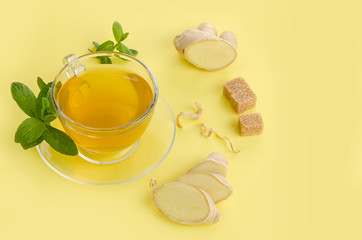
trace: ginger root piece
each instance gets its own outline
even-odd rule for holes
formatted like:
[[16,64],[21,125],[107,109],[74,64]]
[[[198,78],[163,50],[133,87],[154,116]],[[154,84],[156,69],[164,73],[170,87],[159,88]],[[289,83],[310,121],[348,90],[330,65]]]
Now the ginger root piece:
[[198,30],[205,31],[210,33],[216,36],[217,36],[217,32],[215,27],[212,23],[204,22],[200,24],[198,28]]
[[195,105],[197,109],[196,113],[194,113],[180,112],[177,116],[177,126],[181,128],[183,128],[183,126],[180,119],[181,116],[187,116],[192,118],[196,120],[200,119],[203,113],[203,109],[202,107],[199,103],[195,102]]
[[239,115],[239,119],[238,124],[241,136],[247,136],[258,135],[263,133],[264,126],[262,117],[260,113],[252,113],[248,114],[243,114]]
[[164,184],[159,187],[155,187],[152,192],[152,197],[157,208],[170,219],[178,223],[192,225],[199,225],[215,223],[220,220],[220,214],[210,196],[204,191],[191,185],[180,182],[172,182]]
[[150,185],[153,189],[151,194],[156,207],[170,219],[178,223],[192,225],[198,225],[216,223],[222,217],[214,204],[225,199],[231,195],[233,191],[231,184],[226,180],[224,176],[214,172],[219,172],[225,175],[228,167],[228,163],[224,155],[214,152],[209,154],[206,158],[194,167],[189,170],[187,174],[177,179],[173,182],[164,184],[159,187],[156,186],[156,180],[153,178],[150,179]]
[[188,172],[201,172],[214,173],[219,174],[225,177],[227,173],[228,169],[228,162],[225,156],[219,153],[215,152],[213,152],[208,155],[206,159],[205,159],[195,166],[191,168]]
[[202,172],[204,173],[188,173],[175,181],[186,183],[199,188],[203,190],[208,194],[209,194],[212,199],[215,203],[219,202],[227,198],[232,194],[233,190],[231,184],[227,181],[225,177],[219,174],[210,173]]
[[174,44],[180,55],[181,55],[192,64],[197,67],[209,71],[216,71],[224,68],[231,64],[236,59],[237,53],[236,49],[237,47],[237,39],[233,32],[229,31],[223,32],[218,38],[216,30],[214,25],[210,23],[201,23],[197,29],[189,29],[178,35],[174,39]]

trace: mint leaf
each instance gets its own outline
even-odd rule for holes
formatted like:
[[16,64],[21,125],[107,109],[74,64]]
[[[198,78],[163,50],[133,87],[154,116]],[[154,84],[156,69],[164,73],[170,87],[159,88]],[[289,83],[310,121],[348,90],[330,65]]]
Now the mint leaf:
[[22,146],[24,150],[26,150],[30,148],[34,147],[38,145],[44,140],[42,136],[39,137],[39,138],[32,142],[28,143],[21,143],[21,147]]
[[36,117],[36,98],[34,94],[27,86],[22,83],[18,82],[13,82],[11,85],[11,91],[13,99],[15,100],[18,106],[22,109],[24,113],[31,117]]
[[[51,93],[51,88],[48,93],[48,96],[47,96],[50,103],[50,106],[49,113],[53,113],[55,114],[56,112],[55,107],[52,100]],[[59,92],[62,86],[62,82],[57,82],[54,88],[54,93],[55,99],[56,99]]]
[[103,64],[112,64],[112,62],[110,58],[107,57],[101,60],[102,65]]
[[115,21],[113,24],[112,29],[114,37],[116,41],[117,42],[123,41],[122,40],[122,38],[124,34],[123,35],[123,30],[121,24],[119,22]]
[[47,97],[50,104],[48,111],[48,113],[56,113],[55,107],[54,106],[52,102],[51,95],[51,90],[49,90],[48,95]]
[[119,55],[114,54],[114,57],[116,57],[125,61],[129,61],[129,60],[119,56]]
[[122,43],[121,43],[117,45],[117,50],[122,53],[128,54],[129,55],[134,56],[138,54],[138,51],[134,49],[130,49],[125,45]]
[[50,97],[50,89],[52,84],[51,82],[47,84],[46,85],[46,86],[42,88],[38,95],[37,99],[36,100],[36,117],[40,118],[44,116],[45,111],[50,112],[52,111],[48,110],[50,107],[50,105],[47,106],[47,109],[44,109],[43,104],[43,98],[45,98],[49,99]]
[[44,139],[52,148],[61,153],[66,155],[70,155],[73,156],[78,154],[78,151],[76,146],[72,139],[65,133],[49,125],[46,125],[46,128],[43,134]]
[[100,57],[95,57],[99,59],[100,59],[101,64],[112,64],[112,62],[110,58],[105,56],[98,56]]
[[97,51],[113,51],[115,49],[114,42],[110,40],[107,41],[103,43],[98,47],[97,48],[96,52]]
[[46,125],[45,123],[38,119],[33,117],[25,120],[20,124],[15,134],[15,139],[14,139],[16,143],[30,143],[34,141],[40,137],[43,133],[45,129]]
[[117,45],[117,49],[120,53],[124,53],[130,55],[131,55],[131,52],[129,48],[128,50],[128,47],[122,43],[121,43]]
[[39,77],[37,77],[37,84],[40,90],[46,86],[46,83]]
[[127,32],[123,34],[120,41],[118,42],[122,42],[123,41],[128,37],[129,33]]
[[[62,85],[62,82],[57,82],[54,89],[54,95],[56,98],[58,94],[60,89],[61,89]],[[52,102],[51,100],[50,102]]]
[[100,46],[99,43],[98,43],[94,41],[91,43],[97,48]]
[[44,97],[43,96],[41,100],[42,100],[40,115],[41,119],[42,118],[49,112],[50,107],[50,103],[48,99]]
[[136,56],[138,53],[138,51],[134,49],[129,49],[130,51],[130,55],[132,56]]
[[54,113],[49,113],[49,114],[41,118],[44,122],[48,124],[53,121],[57,118],[57,115]]

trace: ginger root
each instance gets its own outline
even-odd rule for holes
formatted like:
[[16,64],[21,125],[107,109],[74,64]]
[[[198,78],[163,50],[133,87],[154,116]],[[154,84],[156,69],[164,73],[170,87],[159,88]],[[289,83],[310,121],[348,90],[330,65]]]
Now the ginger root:
[[178,52],[187,60],[192,64],[199,68],[209,71],[216,71],[224,68],[231,64],[236,59],[237,53],[236,49],[237,47],[237,39],[233,32],[229,31],[224,31],[218,38],[217,33],[214,25],[210,23],[201,23],[197,29],[189,29],[178,35],[174,39],[174,44]]
[[228,162],[225,156],[219,153],[215,152],[213,152],[208,155],[205,159],[195,166],[191,168],[188,172],[202,172],[219,174],[225,177],[227,173],[228,169]]
[[203,190],[208,194],[209,194],[213,201],[217,203],[227,198],[232,194],[233,190],[231,184],[227,181],[225,177],[219,174],[200,172],[201,173],[194,172],[190,172],[179,178],[175,181],[186,183],[199,188]]
[[191,185],[180,182],[172,182],[164,184],[159,187],[155,187],[152,192],[152,197],[157,208],[162,212],[170,219],[181,224],[196,225],[200,225],[213,223],[219,221],[220,218],[220,214],[210,196],[204,191]]
[[[225,199],[231,195],[233,191],[231,184],[225,179],[224,175],[219,174],[218,172],[226,174],[228,163],[226,159],[222,154],[214,152],[208,155],[207,158],[194,167],[189,170],[184,176],[180,177],[173,182],[164,184],[159,187],[156,186],[156,181],[153,177],[150,181],[150,185],[153,189],[151,194],[155,205],[160,211],[170,219],[178,223],[192,225],[198,225],[209,224],[217,222],[222,217],[215,205],[215,203]],[[210,168],[210,172],[206,171]]]

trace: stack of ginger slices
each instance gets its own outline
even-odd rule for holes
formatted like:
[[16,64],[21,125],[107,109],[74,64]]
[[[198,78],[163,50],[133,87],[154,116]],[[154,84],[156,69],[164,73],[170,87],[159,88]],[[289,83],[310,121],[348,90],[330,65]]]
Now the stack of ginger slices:
[[214,152],[206,156],[208,157],[192,168],[184,175],[180,177],[173,182],[164,184],[158,187],[154,187],[152,191],[152,197],[157,208],[170,219],[178,223],[192,225],[197,225],[210,224],[219,221],[221,216],[215,204],[229,197],[233,191],[231,184],[225,178],[228,168],[228,163],[226,157],[219,153]]

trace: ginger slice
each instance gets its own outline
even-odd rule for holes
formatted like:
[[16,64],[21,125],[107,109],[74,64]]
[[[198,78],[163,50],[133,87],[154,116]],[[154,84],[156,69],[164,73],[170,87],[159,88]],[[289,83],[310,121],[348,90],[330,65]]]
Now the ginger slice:
[[187,116],[192,118],[196,120],[200,119],[203,113],[203,109],[202,107],[199,103],[195,102],[196,110],[197,108],[196,113],[194,113],[180,112],[177,116],[177,126],[181,128],[183,128],[182,121],[181,123],[180,117],[183,116]]
[[181,177],[175,181],[186,183],[199,188],[203,190],[208,194],[209,194],[213,201],[217,203],[227,198],[232,194],[233,190],[231,184],[227,181],[225,177],[219,174],[203,172],[198,173],[188,173]]
[[229,65],[235,60],[237,55],[235,48],[231,44],[226,41],[222,41],[222,38],[216,39],[209,39],[205,40],[197,41],[191,44],[185,49],[184,54],[185,57],[190,63],[199,68],[210,71],[216,71],[225,68]]
[[202,131],[201,131],[204,137],[209,138],[212,134],[213,133],[218,137],[224,140],[226,140],[228,141],[231,148],[234,153],[237,153],[241,151],[239,150],[235,150],[231,141],[229,137],[220,135],[214,128],[210,128],[208,131],[206,126],[203,122],[201,125]]
[[228,162],[225,156],[219,153],[215,152],[213,152],[208,155],[206,159],[205,159],[195,166],[191,168],[188,172],[206,172],[219,174],[225,177],[227,173],[228,167]]
[[216,222],[220,219],[220,214],[210,196],[204,191],[191,185],[180,182],[173,182],[164,184],[159,187],[155,187],[152,192],[152,197],[157,208],[170,219],[178,223],[192,225],[197,225],[210,224]]
[[201,23],[197,29],[189,29],[178,35],[174,39],[174,44],[176,49],[179,53],[182,56],[192,64],[197,67],[209,71],[216,71],[224,68],[231,64],[236,59],[237,53],[236,49],[237,45],[236,37],[232,31],[224,31],[218,38],[217,33],[214,25],[210,23]]

